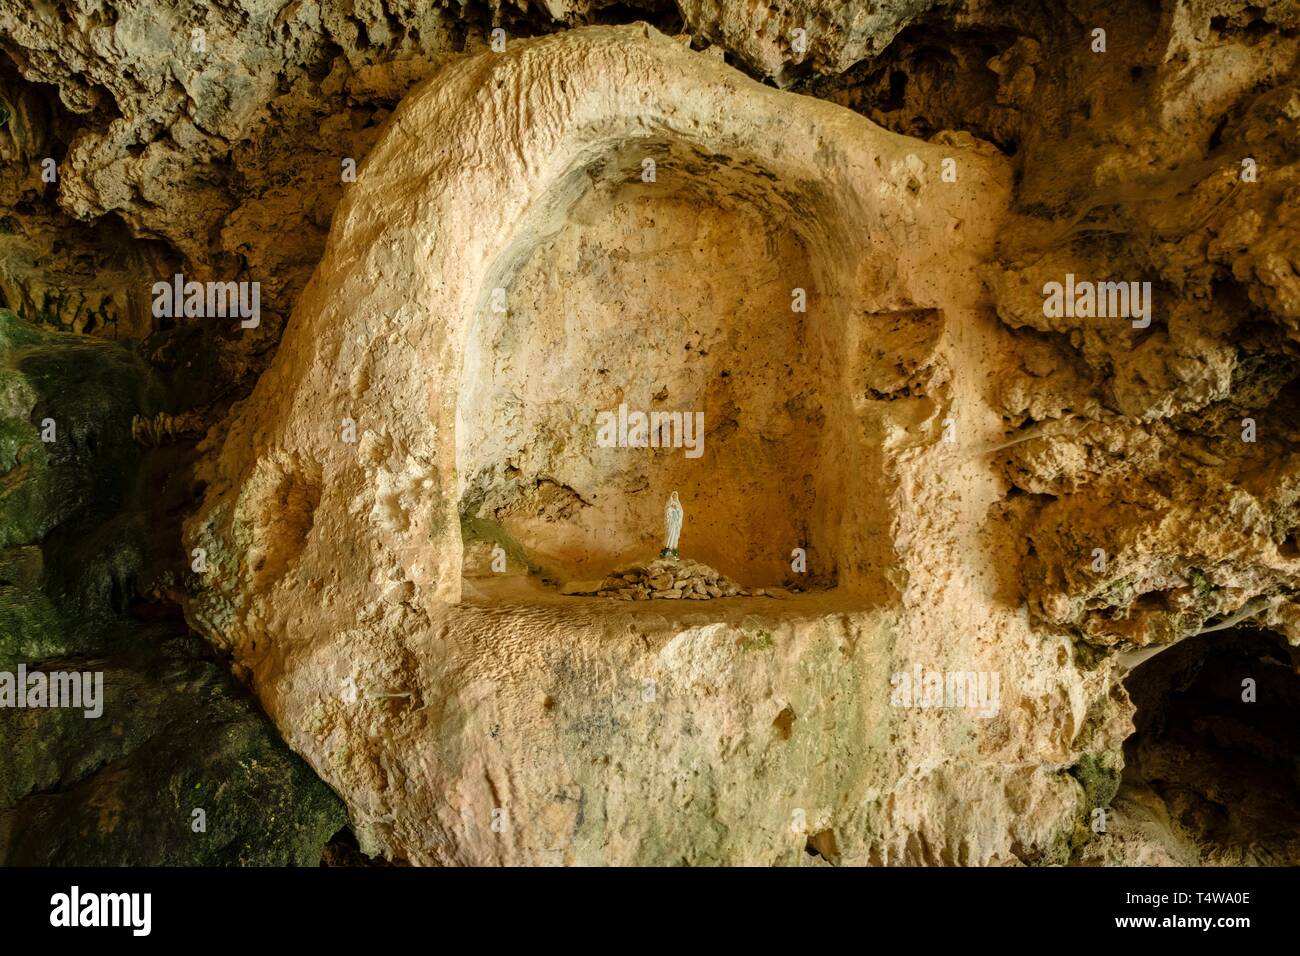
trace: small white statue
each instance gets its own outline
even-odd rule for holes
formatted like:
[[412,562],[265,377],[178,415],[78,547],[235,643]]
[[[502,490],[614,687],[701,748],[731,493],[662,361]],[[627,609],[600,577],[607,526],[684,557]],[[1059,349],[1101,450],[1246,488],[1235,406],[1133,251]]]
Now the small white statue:
[[674,491],[671,495],[665,509],[666,537],[665,547],[660,553],[661,557],[679,558],[678,544],[684,517],[684,513],[679,498],[678,492]]

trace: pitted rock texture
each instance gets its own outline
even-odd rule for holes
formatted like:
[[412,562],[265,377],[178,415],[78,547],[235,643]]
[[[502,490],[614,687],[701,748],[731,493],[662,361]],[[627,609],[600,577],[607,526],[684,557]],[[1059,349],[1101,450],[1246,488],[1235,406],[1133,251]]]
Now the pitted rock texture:
[[[990,252],[1009,187],[1005,163],[970,140],[928,144],[893,136],[843,109],[767,89],[643,26],[575,31],[454,64],[402,104],[337,212],[330,247],[258,389],[209,443],[204,507],[188,524],[186,547],[204,547],[210,567],[188,604],[190,619],[246,668],[285,735],[347,800],[364,843],[413,862],[671,862],[794,862],[808,857],[788,824],[760,837],[724,824],[727,817],[787,820],[798,809],[837,834],[837,854],[848,861],[989,862],[1053,851],[1086,799],[1067,769],[1085,749],[1113,747],[1122,736],[1118,715],[1100,713],[1079,736],[1088,702],[1110,692],[1109,675],[1075,673],[1062,646],[1040,706],[1006,708],[990,723],[970,712],[891,708],[889,676],[916,663],[965,671],[1001,670],[1012,684],[1037,639],[1016,611],[988,602],[999,586],[978,530],[1000,487],[990,465],[943,442],[945,409],[960,406],[965,433],[991,443],[1001,430],[980,393],[1007,336],[993,321],[974,269]],[[702,620],[694,610],[729,602],[580,602],[558,595],[457,604],[461,591],[473,429],[497,406],[475,400],[482,377],[459,378],[484,323],[505,323],[531,262],[575,215],[593,215],[588,193],[620,202],[629,185],[655,200],[668,237],[682,192],[707,212],[762,203],[772,230],[789,230],[805,248],[812,334],[828,342],[819,487],[808,528],[834,588],[781,601],[742,599]],[[639,483],[637,449],[608,449],[595,488],[661,523],[662,498]],[[670,335],[689,350],[695,315],[658,326],[633,310],[606,331],[631,353]],[[627,800],[655,775],[677,776],[708,766],[710,799],[689,812],[667,792],[643,805]],[[989,765],[1024,767],[936,833],[921,823],[948,789],[987,788]],[[574,335],[553,354],[505,343],[518,383],[584,351]],[[550,428],[577,461],[595,453],[594,406],[584,420],[557,419]],[[561,517],[529,539],[509,541],[526,560],[536,541],[579,563]],[[524,456],[500,474],[520,489],[556,482]],[[828,733],[843,751],[809,782],[804,763]],[[644,676],[664,688],[661,705],[642,708],[623,696]],[[750,507],[779,511],[783,488],[755,486]],[[706,453],[689,477],[700,488],[719,480]],[[945,184],[938,173],[946,155],[958,155],[964,178]],[[685,720],[697,729],[669,752],[658,748]],[[785,401],[766,412],[776,428],[797,408]],[[511,816],[507,837],[489,827],[494,809]],[[598,373],[571,388],[578,409]],[[729,688],[702,714],[698,695]],[[645,156],[657,159],[654,183],[641,178]],[[872,237],[865,255],[848,255],[859,235]],[[709,273],[719,290],[745,278]],[[346,417],[358,426],[354,444],[339,431]],[[564,312],[541,312],[537,323],[565,321]],[[573,276],[604,261],[576,259]],[[504,288],[506,319],[492,300]],[[625,255],[644,241],[629,233]],[[771,545],[788,562],[788,541]]]
[[[781,96],[643,27],[586,30],[518,45],[518,52],[463,61],[404,104],[378,152],[345,200],[329,253],[299,307],[300,319],[252,399],[232,420],[203,477],[210,487],[204,508],[190,523],[191,546],[205,546],[221,568],[194,607],[210,606],[234,647],[253,636],[243,625],[249,583],[258,591],[316,579],[306,568],[340,541],[354,542],[358,555],[332,575],[364,606],[402,591],[420,607],[458,600],[463,559],[462,524],[482,455],[475,437],[498,407],[480,398],[483,378],[470,372],[481,327],[507,322],[517,276],[594,190],[620,195],[605,184],[637,183],[645,155],[658,156],[658,179],[644,191],[652,198],[683,191],[723,209],[766,202],[772,232],[789,229],[810,252],[806,295],[821,319],[813,336],[825,346],[826,409],[820,415],[807,525],[812,549],[823,543],[825,569],[841,586],[873,596],[891,594],[887,509],[869,497],[881,477],[877,446],[857,439],[863,429],[887,442],[907,442],[903,429],[936,420],[934,398],[862,400],[867,388],[884,395],[896,388],[890,363],[911,364],[933,392],[949,388],[936,351],[935,306],[975,309],[984,293],[972,270],[993,226],[1005,172],[988,150],[910,143],[817,101]],[[663,498],[644,493],[642,449],[596,448],[596,411],[589,394],[601,377],[598,366],[548,402],[561,417],[548,431],[565,435],[562,460],[487,457],[503,480],[524,488],[556,483],[556,468],[582,468],[593,488],[577,488],[580,501],[613,485],[636,526],[658,528]],[[605,330],[633,360],[666,329],[629,321]],[[541,375],[557,360],[523,340],[513,348],[520,374]],[[693,467],[691,481],[703,490],[729,476],[730,461],[711,471],[674,448],[656,450]],[[684,396],[687,408],[725,406],[732,398],[706,377]],[[938,163],[950,148],[961,152],[970,174],[953,189],[937,180]],[[755,486],[748,506],[779,519],[785,487]],[[712,320],[702,299],[700,317],[684,309],[666,330],[691,351],[693,323]],[[771,427],[799,435],[798,405],[777,393]],[[879,255],[847,257],[848,236],[870,229]],[[468,125],[453,96],[495,96]],[[753,106],[745,116],[729,116],[718,105],[729,96],[744,96]],[[941,276],[926,268],[936,246],[949,248],[950,268]],[[574,563],[600,539],[555,544]],[[882,362],[855,344],[873,338],[891,358]],[[541,62],[568,61],[533,77],[533,50]],[[465,161],[493,155],[496,173]],[[540,89],[515,91],[518,70]],[[599,88],[604,72],[623,78],[613,89]],[[485,70],[501,93],[482,93]],[[504,289],[506,312],[492,305]],[[366,269],[389,277],[376,285]],[[533,100],[558,98],[544,110]]]
[[[545,31],[604,21],[610,4],[595,0],[558,0],[442,6],[405,0],[380,6],[336,1],[274,5],[219,0],[196,7],[152,0],[72,1],[54,6],[13,4],[0,7],[0,47],[12,63],[0,70],[0,112],[9,120],[0,136],[0,150],[19,161],[0,173],[0,189],[16,204],[50,201],[50,209],[20,218],[14,230],[0,230],[0,286],[8,306],[25,318],[101,335],[136,338],[169,330],[150,316],[146,290],[153,277],[182,269],[196,278],[262,282],[265,323],[255,335],[216,337],[204,343],[220,366],[221,386],[259,374],[324,247],[332,212],[344,189],[343,165],[361,163],[401,96],[450,59],[487,49],[498,27],[511,42]],[[865,12],[850,4],[789,0],[744,10],[719,0],[685,3],[678,9],[653,0],[624,7],[696,35],[698,43],[727,41],[753,71],[775,77],[841,69],[887,43],[896,30],[935,0],[902,0]],[[42,180],[40,160],[57,160],[57,183]],[[790,49],[793,29],[806,30],[806,53]],[[125,248],[120,240],[128,232],[139,241]]]
[[893,2],[862,4],[838,2],[834,0],[784,0],[763,4],[729,3],[718,0],[681,0],[679,7],[690,30],[731,51],[759,75],[772,78],[778,85],[788,86],[798,78],[811,75],[841,73],[858,62],[881,52],[907,24],[923,13],[943,5],[947,0],[897,0]]
[[[290,335],[284,364],[376,400],[363,410],[320,402],[321,435],[354,417],[363,475],[339,490],[336,447],[276,428],[267,408],[287,391],[284,372],[238,415],[248,459],[229,453],[217,499],[239,498],[220,583],[195,590],[207,634],[236,657],[288,737],[333,784],[345,780],[368,847],[419,861],[539,859],[607,862],[598,834],[668,834],[647,856],[671,862],[680,843],[710,835],[693,860],[988,862],[1091,862],[1276,860],[1278,851],[1224,847],[1179,823],[1145,782],[1113,797],[1136,815],[1101,837],[1085,824],[1114,794],[1133,708],[1124,686],[1162,649],[1261,625],[1300,642],[1295,493],[1300,86],[1300,8],[1286,0],[821,3],[608,5],[600,0],[471,6],[293,4],[273,11],[220,0],[195,11],[166,3],[73,1],[58,7],[0,5],[0,303],[47,327],[131,341],[171,388],[167,408],[115,423],[173,472],[158,528],[199,506],[189,449],[272,362],[289,312],[320,313],[328,289],[367,316],[356,341],[319,349]],[[958,188],[991,193],[950,224],[973,268],[951,266],[928,227],[878,232],[872,219],[835,242],[804,241],[827,216],[781,205],[800,191],[760,154],[749,172],[777,174],[777,189],[728,206],[718,198],[753,184],[743,177],[681,196],[671,172],[655,194],[637,179],[639,149],[584,188],[556,234],[521,248],[505,318],[475,324],[438,396],[455,395],[455,416],[420,407],[398,437],[373,423],[422,392],[384,352],[412,353],[416,315],[373,307],[368,290],[331,284],[363,239],[327,255],[316,289],[303,294],[342,200],[336,246],[360,228],[420,227],[434,200],[366,218],[347,205],[342,165],[391,140],[381,174],[401,198],[421,175],[454,192],[468,180],[431,162],[392,111],[416,85],[473,129],[513,95],[476,84],[540,75],[569,83],[564,66],[493,73],[484,54],[499,24],[512,57],[538,55],[529,35],[642,15],[704,59],[854,110],[904,138],[876,184],[882,198],[935,202],[936,158],[957,157]],[[700,393],[708,422],[737,426],[707,450],[732,463],[723,481],[696,480],[693,490],[727,508],[691,509],[692,554],[740,582],[789,585],[789,539],[807,537],[815,592],[784,602],[601,602],[603,621],[537,582],[593,578],[653,551],[663,488],[693,475],[682,455],[579,455],[594,413],[628,401],[651,412]],[[551,836],[455,836],[517,776],[511,754],[546,748],[518,792],[544,790],[567,772],[585,799],[643,765],[665,775],[746,755],[703,787],[733,821],[770,808],[745,780],[777,759],[766,734],[788,744],[813,727],[845,780],[868,779],[867,790],[820,789],[802,802],[817,857],[707,826],[674,806],[620,807],[566,837],[555,806],[529,803]],[[881,675],[918,663],[998,670],[1007,702],[998,720],[891,711],[899,752],[826,744],[849,720],[805,721],[830,673],[813,659],[832,614],[844,614],[841,653],[871,670],[853,689],[876,720]],[[148,313],[150,283],[178,272],[263,282],[263,327],[248,334],[204,320],[160,323]],[[832,247],[851,260],[902,249],[916,267],[883,274],[861,324],[786,313],[790,287],[825,288]],[[1043,315],[1042,284],[1065,277],[1153,281],[1153,324]],[[135,578],[117,560],[62,592],[184,596],[189,548],[176,541]],[[511,149],[522,159],[479,194],[486,209],[525,181],[546,194],[548,149],[508,131],[460,153],[467,167]],[[377,751],[351,747],[369,725],[411,719],[437,725],[438,752],[415,734]],[[647,754],[639,742],[696,726],[690,703],[712,706],[706,749]],[[8,590],[40,580],[32,543],[3,555]],[[458,811],[443,816],[407,792],[456,780]],[[971,766],[1004,785],[975,824]],[[501,219],[457,268],[529,229]],[[358,561],[371,571],[356,600],[332,582]],[[683,699],[640,711],[647,675]],[[282,601],[305,575],[328,607]],[[709,157],[650,151],[666,168],[707,167]],[[377,253],[371,285],[407,282]],[[537,109],[544,128],[570,99],[563,88]],[[59,608],[12,603],[39,629]],[[412,541],[376,561],[370,535]],[[464,619],[440,618],[448,595],[462,589]],[[618,764],[622,777],[573,767],[586,758]],[[714,699],[716,687],[747,688],[755,703]],[[858,524],[841,533],[839,508],[862,501]],[[507,581],[489,570],[493,546],[510,556]],[[995,167],[1006,192],[968,181]],[[682,645],[717,666],[683,669]],[[630,695],[607,706],[586,700],[594,689]],[[343,674],[352,639],[368,664]],[[204,449],[213,457],[229,441],[223,424]],[[41,179],[41,159],[57,158],[58,182]],[[34,494],[14,470],[7,495]],[[1095,27],[1107,30],[1106,53],[1090,49]],[[807,177],[841,189],[822,165]],[[647,648],[611,647],[612,631]],[[471,779],[491,767],[489,795]],[[112,521],[92,540],[117,541]]]

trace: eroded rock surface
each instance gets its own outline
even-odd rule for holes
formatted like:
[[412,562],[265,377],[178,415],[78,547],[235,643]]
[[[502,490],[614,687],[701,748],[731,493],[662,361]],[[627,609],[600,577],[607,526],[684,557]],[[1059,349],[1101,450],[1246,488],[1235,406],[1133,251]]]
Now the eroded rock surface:
[[[211,545],[217,568],[189,597],[191,618],[234,659],[293,746],[345,796],[367,849],[418,862],[1198,862],[1288,860],[1288,834],[1243,849],[1212,805],[1228,790],[1133,732],[1126,682],[1162,648],[1260,626],[1298,640],[1295,462],[1300,291],[1298,8],[1287,2],[1046,3],[646,4],[638,11],[585,0],[454,9],[301,5],[254,11],[222,0],[200,11],[128,2],[2,8],[0,302],[43,326],[142,343],[141,356],[170,381],[166,407],[142,409],[133,433],[171,473],[162,529],[198,507],[191,446],[274,363],[258,390],[206,444],[207,504],[163,557],[106,512],[75,547],[19,510],[4,563],[5,613],[36,629],[114,593],[185,598],[190,546]],[[789,601],[585,602],[537,584],[598,577],[652,552],[665,488],[688,488],[687,553],[751,586],[810,584]],[[250,333],[200,320],[159,323],[147,310],[150,283],[180,271],[263,282],[264,324]],[[591,447],[592,416],[623,404],[650,412],[700,408],[707,415],[706,476],[685,456]],[[1000,715],[889,706],[894,675],[916,668],[1000,674]],[[1152,282],[1152,323],[1044,313],[1043,286],[1065,278]],[[605,41],[527,36],[639,15],[679,40],[671,55],[610,56]],[[34,479],[5,486],[11,503],[39,488],[41,453],[20,425],[3,445]],[[739,82],[722,58],[755,77],[854,110],[895,133]],[[39,547],[66,549],[98,569],[85,578],[43,572]],[[1221,739],[1277,755],[1225,711]],[[1142,756],[1167,782],[1119,779]],[[1092,812],[1113,802],[1120,820],[1101,835]],[[547,43],[570,43],[584,55],[558,66]],[[793,547],[807,548],[808,575],[790,571]],[[490,53],[492,27],[505,28],[507,52]],[[808,313],[790,310],[794,288],[810,293]],[[45,157],[58,159],[58,184],[40,178]],[[574,165],[575,143],[603,161]]]
[[[991,465],[944,441],[943,409],[960,401],[966,433],[991,441],[1001,429],[980,395],[981,369],[1005,345],[974,272],[1006,207],[1006,164],[970,140],[929,144],[901,139],[835,107],[770,91],[644,27],[581,30],[457,64],[403,104],[337,214],[331,246],[274,362],[209,459],[205,508],[190,522],[186,545],[206,548],[211,569],[189,603],[191,618],[252,672],[261,697],[293,743],[348,800],[360,832],[387,853],[417,862],[790,862],[807,858],[800,814],[843,861],[986,862],[1060,853],[1088,797],[1066,770],[1085,751],[1121,740],[1120,717],[1089,704],[1111,692],[1108,675],[1073,672],[1066,643],[1038,706],[978,713],[890,706],[890,677],[913,666],[975,672],[1023,673],[1012,647],[1039,642],[1017,611],[987,602],[999,585],[979,532],[999,485]],[[781,278],[804,283],[817,338],[849,344],[826,352],[819,489],[808,534],[830,589],[781,602],[722,598],[712,617],[633,601],[616,617],[562,597],[456,603],[461,595],[464,465],[480,461],[464,434],[498,406],[473,402],[481,377],[449,391],[487,322],[500,329],[517,302],[527,303],[530,259],[575,216],[595,217],[588,193],[616,201],[638,181],[651,199],[670,189],[723,209],[762,202],[769,229],[790,231],[806,251],[807,269]],[[687,298],[678,317],[648,322],[635,304],[606,332],[628,345],[690,343],[697,321],[744,329],[744,312],[704,309]],[[526,338],[493,340],[519,383],[585,351],[578,335],[534,353]],[[637,449],[612,449],[595,486],[634,509],[663,499],[639,485]],[[589,456],[601,399],[575,387],[558,455]],[[922,823],[946,792],[984,793],[938,834]],[[525,488],[554,472],[519,457],[510,480]],[[575,547],[561,536],[514,542],[523,555]],[[492,98],[467,127],[460,105],[470,88]],[[758,484],[750,506],[779,508],[783,487]],[[707,377],[681,397],[714,416]],[[944,185],[938,171],[949,152],[960,156],[964,179]],[[837,755],[810,777],[805,761],[829,738]],[[682,493],[718,481],[704,455]],[[852,235],[871,235],[877,254],[845,256]],[[798,410],[780,398],[768,414],[778,430]],[[773,533],[770,547],[784,558],[798,541]],[[568,318],[559,311],[537,314],[536,332]],[[672,238],[676,206],[653,206]],[[1021,771],[989,789],[989,766]],[[338,429],[346,417],[358,425],[355,445]],[[647,787],[687,775],[690,788]],[[640,177],[647,155],[656,159],[654,181]],[[762,817],[761,838],[737,821]],[[583,374],[599,382],[599,353]],[[1029,754],[1053,752],[1055,771]]]

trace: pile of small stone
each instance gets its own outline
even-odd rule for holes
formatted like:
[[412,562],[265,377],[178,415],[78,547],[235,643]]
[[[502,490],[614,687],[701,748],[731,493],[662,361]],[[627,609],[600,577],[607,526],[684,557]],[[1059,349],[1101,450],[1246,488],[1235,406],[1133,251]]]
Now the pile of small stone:
[[725,597],[778,596],[769,589],[745,589],[707,565],[687,559],[659,558],[647,564],[634,566],[612,574],[599,583],[564,589],[567,594],[593,594],[600,597],[634,600],[668,599],[705,600]]

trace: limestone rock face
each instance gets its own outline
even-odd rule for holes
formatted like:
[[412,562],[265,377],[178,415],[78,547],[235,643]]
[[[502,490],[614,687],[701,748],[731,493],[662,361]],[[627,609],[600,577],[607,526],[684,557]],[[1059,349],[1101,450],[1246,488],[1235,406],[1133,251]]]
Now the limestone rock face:
[[882,51],[911,20],[948,0],[895,0],[866,4],[838,2],[834,0],[784,0],[768,4],[729,3],[724,0],[681,0],[679,7],[690,29],[735,53],[754,70],[786,86],[801,74],[839,74],[859,61]]
[[[321,3],[268,5],[222,0],[204,3],[202,15],[173,0],[60,3],[61,14],[19,3],[0,10],[0,46],[25,84],[0,67],[0,153],[13,163],[0,172],[0,201],[17,204],[48,193],[38,162],[55,154],[58,138],[71,141],[59,160],[54,209],[25,217],[21,230],[0,229],[0,285],[8,305],[29,321],[48,321],[95,334],[138,339],[158,330],[140,286],[180,269],[199,277],[260,281],[265,322],[258,334],[208,343],[223,378],[236,379],[258,372],[322,251],[332,212],[343,191],[343,163],[361,163],[400,97],[449,59],[487,48],[493,27],[505,30],[511,42],[545,30],[600,21],[608,4],[602,0],[490,1],[481,11],[406,0],[371,5],[332,0]],[[712,0],[682,4],[683,27],[701,40],[726,41],[756,72],[777,78],[840,69],[883,47],[900,27],[934,0],[901,0],[871,7],[802,0],[752,8]],[[636,0],[624,6],[652,18],[664,5]],[[793,29],[807,30],[806,53],[789,50]]]
[[[0,845],[14,860],[310,862],[339,807],[267,734],[264,721],[183,637],[127,618],[188,612],[315,770],[344,796],[366,849],[415,862],[1293,863],[1300,859],[1292,737],[1300,638],[1300,84],[1296,3],[1235,0],[938,2],[496,0],[473,5],[70,0],[0,6],[0,667],[70,655],[102,659],[118,693],[152,702],[124,737],[11,715]],[[259,853],[257,820],[224,803],[228,844],[154,842],[148,817],[182,809],[130,803],[133,823],[79,844],[83,801],[123,799],[122,779],[160,790],[222,778],[251,754],[267,772],[243,775],[240,794],[276,806],[278,830]],[[149,288],[175,274],[261,282],[261,326],[152,316]],[[1044,286],[1064,279],[1150,282],[1151,322],[1044,310]],[[681,553],[703,566],[704,591],[658,564],[665,495],[680,488],[687,515]],[[1265,708],[1244,702],[1243,678],[1257,683]],[[38,438],[51,415],[67,445]]]
[[[1123,716],[1091,705],[1113,691],[1108,673],[1076,670],[1065,641],[1041,664],[1043,639],[995,595],[1005,587],[979,528],[1000,487],[990,464],[945,442],[945,407],[961,407],[960,429],[990,442],[999,429],[982,387],[1002,339],[976,274],[1006,207],[1007,166],[970,142],[923,143],[889,134],[841,108],[765,89],[716,61],[638,26],[574,31],[454,64],[404,101],[339,208],[325,257],[301,300],[271,369],[210,445],[205,504],[187,525],[186,546],[206,548],[210,570],[189,604],[190,620],[236,657],[289,741],[342,794],[369,845],[414,862],[799,862],[809,841],[837,862],[994,862],[1059,852],[1088,798],[1066,768],[1123,737]],[[658,529],[663,497],[647,491],[647,456],[678,457],[678,449],[598,448],[596,432],[605,357],[692,342],[695,322],[719,322],[720,334],[753,328],[727,274],[713,274],[712,309],[689,299],[649,317],[626,276],[606,280],[628,303],[595,332],[561,310],[530,311],[537,265],[564,249],[566,225],[631,214],[660,216],[627,237],[621,256],[681,234],[679,196],[689,196],[697,219],[764,210],[771,250],[787,235],[799,254],[770,281],[806,291],[809,311],[768,309],[777,333],[794,322],[818,359],[815,491],[803,504],[779,483],[753,483],[747,505],[774,522],[766,546],[786,561],[800,540],[782,533],[777,517],[802,506],[810,560],[826,587],[785,601],[583,602],[570,597],[462,590],[474,528],[519,567],[532,553],[580,566],[591,545],[566,538],[564,529],[601,498]],[[550,364],[592,355],[551,416],[521,407],[521,447],[543,433],[552,457],[484,451],[499,406],[476,367],[483,341],[508,358],[519,393]],[[709,518],[691,509],[692,492],[744,477],[723,428],[722,449],[678,465],[690,534]],[[568,487],[575,499],[549,521],[481,531],[525,487]],[[725,422],[728,397],[708,377],[680,383],[685,406]],[[783,399],[750,409],[800,448],[797,405]],[[580,252],[545,267],[580,284],[606,261]],[[615,367],[627,394],[654,397],[654,366]],[[510,328],[512,309],[530,317],[520,327],[544,339],[559,322],[577,334],[544,351]],[[941,690],[952,672],[984,679],[960,704]],[[649,269],[641,295],[668,306],[669,288]],[[963,171],[956,184],[939,178],[945,156]],[[747,555],[718,544],[743,571]],[[920,692],[939,674],[938,699]]]

